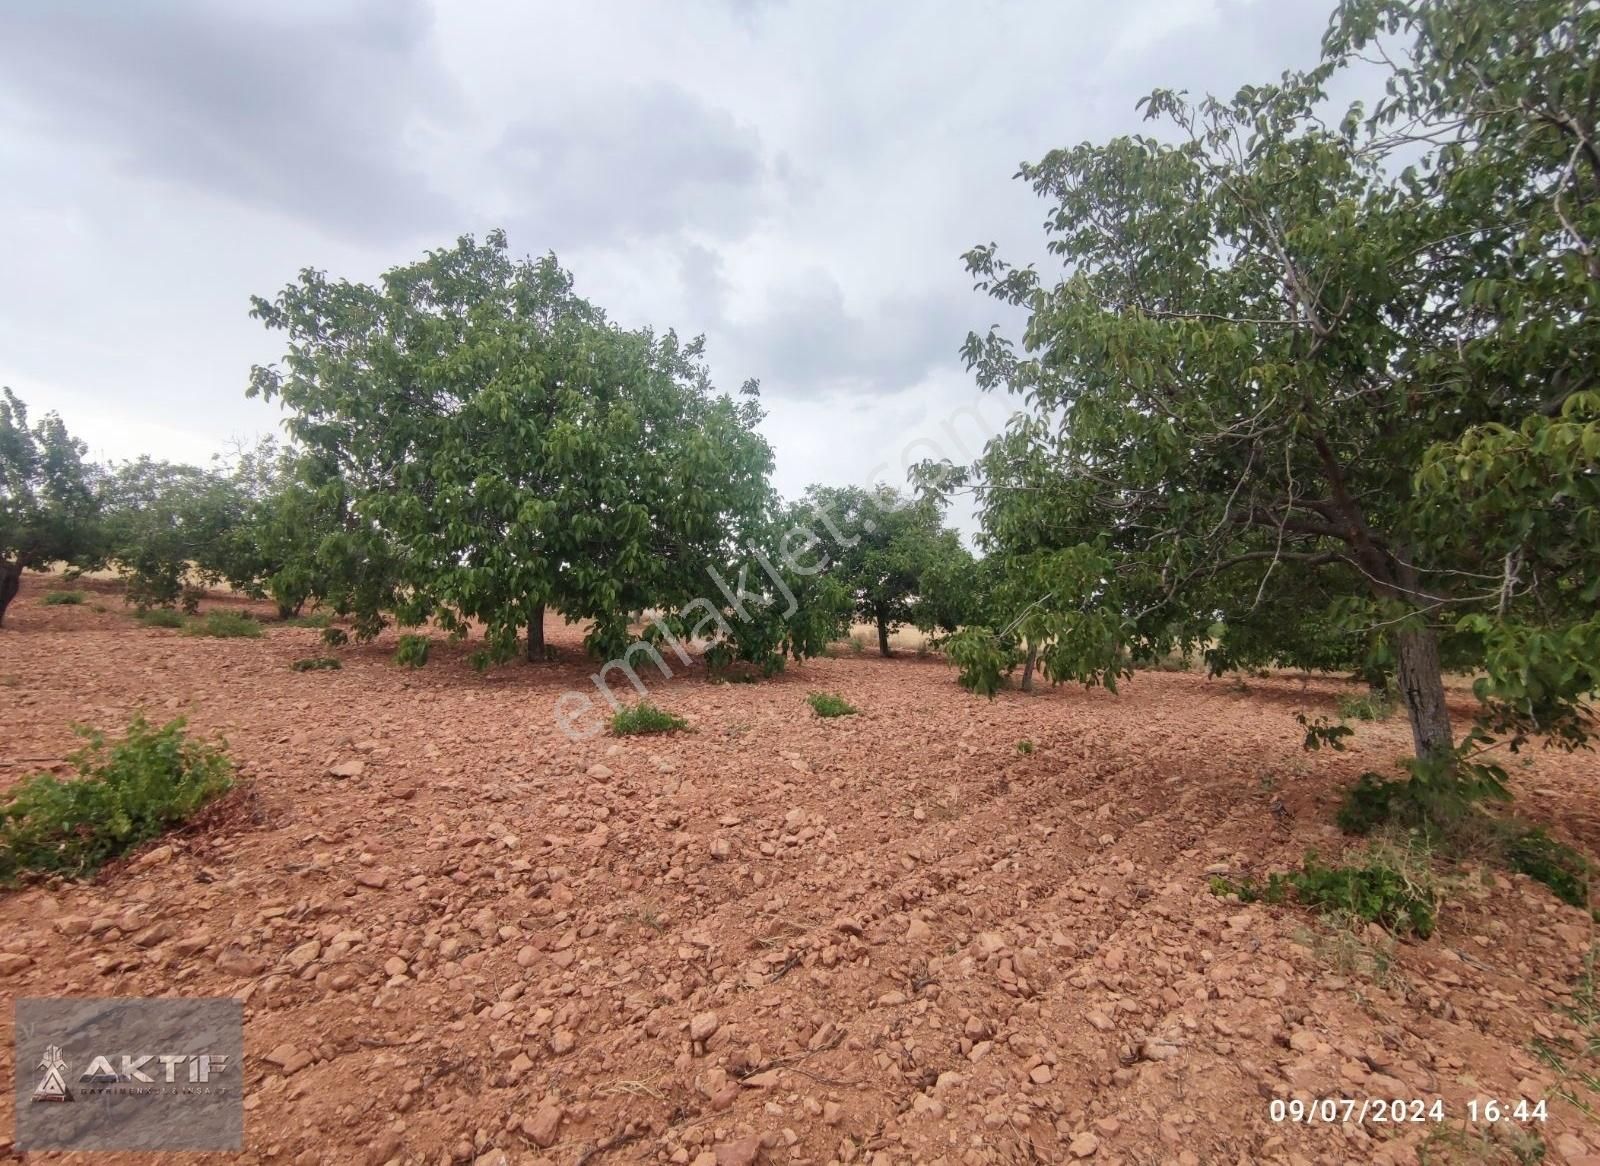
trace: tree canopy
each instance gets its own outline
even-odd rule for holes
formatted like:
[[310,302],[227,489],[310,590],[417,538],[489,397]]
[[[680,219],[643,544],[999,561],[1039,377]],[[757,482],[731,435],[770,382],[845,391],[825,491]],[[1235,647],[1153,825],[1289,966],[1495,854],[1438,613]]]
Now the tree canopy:
[[376,607],[390,604],[402,625],[432,619],[459,635],[475,620],[485,628],[484,661],[509,658],[524,630],[529,657],[543,658],[543,615],[548,604],[570,620],[592,621],[586,643],[597,657],[614,657],[627,646],[629,613],[678,606],[706,590],[704,569],[746,542],[771,511],[771,450],[755,430],[761,414],[752,381],[738,399],[713,391],[699,341],[619,328],[576,292],[554,256],[521,261],[511,258],[503,232],[479,242],[471,237],[385,274],[377,287],[335,280],[310,269],[273,300],[255,299],[254,315],[289,339],[283,366],[256,368],[250,391],[286,404],[292,437],[342,479],[357,536],[399,586],[354,589],[349,597],[372,628]]
[[[1576,743],[1591,729],[1588,695],[1597,683],[1596,460],[1600,453],[1595,307],[1600,291],[1600,156],[1594,144],[1600,17],[1591,5],[1475,0],[1347,0],[1334,15],[1320,67],[1217,100],[1157,90],[1142,105],[1165,132],[1054,151],[1020,172],[1049,203],[1048,246],[1065,268],[1059,280],[1008,264],[990,244],[966,256],[981,289],[1030,313],[1020,351],[998,331],[969,338],[965,352],[982,385],[1021,393],[1028,416],[992,445],[971,479],[985,497],[985,533],[1031,568],[1047,629],[1063,645],[1056,666],[1088,680],[1114,679],[1126,656],[1205,644],[1220,618],[1231,663],[1315,657],[1314,627],[1341,662],[1366,654],[1375,640],[1391,646],[1418,759],[1457,755],[1441,679],[1444,660],[1483,667],[1484,725]],[[1329,119],[1326,82],[1360,56],[1386,71],[1390,97]]]
[[10,388],[0,389],[0,624],[19,589],[23,569],[38,569],[56,561],[75,560],[90,552],[96,506],[92,468],[85,463],[86,445],[71,436],[58,414],[51,412],[30,426],[26,406]]
[[857,620],[875,626],[881,655],[891,655],[890,636],[902,625],[953,630],[963,622],[973,580],[973,561],[957,532],[944,526],[942,504],[933,497],[909,500],[887,485],[874,488],[812,486],[804,501],[812,513],[823,516],[816,532],[829,557],[828,574],[845,588]]

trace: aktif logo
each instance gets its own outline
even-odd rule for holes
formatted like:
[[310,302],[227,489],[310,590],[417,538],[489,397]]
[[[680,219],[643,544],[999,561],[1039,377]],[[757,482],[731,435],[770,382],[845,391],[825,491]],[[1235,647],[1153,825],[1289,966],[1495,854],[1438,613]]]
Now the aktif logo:
[[[79,1082],[98,1086],[180,1084],[179,1068],[185,1066],[184,1078],[189,1085],[209,1085],[213,1075],[225,1072],[231,1058],[227,1055],[211,1054],[151,1054],[136,1056],[121,1054],[119,1069],[107,1055],[95,1055],[79,1078]],[[59,1046],[48,1046],[39,1066],[45,1074],[31,1096],[33,1101],[62,1102],[74,1100],[64,1075],[68,1065]]]
[[52,1045],[47,1047],[38,1067],[44,1070],[44,1075],[32,1095],[32,1102],[66,1102],[74,1100],[66,1083],[63,1073],[67,1066],[60,1047]]

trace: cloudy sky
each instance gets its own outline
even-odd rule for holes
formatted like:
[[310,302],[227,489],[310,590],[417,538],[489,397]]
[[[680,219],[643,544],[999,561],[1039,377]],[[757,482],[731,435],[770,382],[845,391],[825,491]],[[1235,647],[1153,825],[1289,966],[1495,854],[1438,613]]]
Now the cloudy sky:
[[781,490],[792,496],[811,482],[903,481],[902,465],[929,456],[970,457],[1007,414],[1006,401],[976,392],[957,355],[966,331],[998,321],[997,307],[972,290],[959,254],[989,239],[1022,260],[1042,255],[1042,206],[1014,172],[1049,149],[1141,129],[1134,102],[1156,85],[1223,92],[1314,61],[1330,0],[1055,0],[880,4],[827,0],[719,0],[562,5],[480,0],[7,0],[0,8],[0,376],[38,412],[55,408],[103,460],[142,453],[201,462],[231,442],[276,430],[278,409],[243,397],[249,367],[279,354],[274,337],[247,316],[249,295],[274,293],[306,265],[362,280],[464,234],[505,226],[516,252],[556,252],[584,293],[622,322],[707,334],[712,367],[724,388],[760,377]]

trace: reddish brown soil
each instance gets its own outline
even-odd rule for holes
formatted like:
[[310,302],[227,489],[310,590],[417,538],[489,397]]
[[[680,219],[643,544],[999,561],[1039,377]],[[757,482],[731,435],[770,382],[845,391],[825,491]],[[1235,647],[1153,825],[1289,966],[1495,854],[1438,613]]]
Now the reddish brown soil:
[[[1126,1163],[1509,1161],[1542,1145],[1547,1162],[1593,1161],[1600,1131],[1556,1089],[1600,1100],[1534,1057],[1534,1036],[1580,1039],[1563,1013],[1594,924],[1526,878],[1459,868],[1434,939],[1400,946],[1387,976],[1343,965],[1329,953],[1332,933],[1308,911],[1224,902],[1207,889],[1210,872],[1261,873],[1348,845],[1330,824],[1340,789],[1365,767],[1386,767],[1408,742],[1401,720],[1360,728],[1349,753],[1302,753],[1296,711],[1331,712],[1341,684],[1284,677],[1236,686],[1190,674],[1140,673],[1119,695],[1069,688],[975,700],[937,659],[827,658],[760,685],[710,685],[698,671],[653,686],[655,701],[689,718],[688,734],[571,743],[555,731],[552,701],[587,674],[578,662],[472,673],[460,648],[439,647],[427,669],[409,674],[389,662],[392,642],[343,651],[343,671],[295,674],[288,663],[319,651],[316,630],[280,626],[258,641],[205,639],[135,626],[105,592],[106,609],[42,606],[32,578],[0,637],[0,786],[66,755],[73,721],[116,730],[138,709],[225,736],[248,786],[207,822],[84,884],[0,893],[0,951],[28,957],[0,979],[0,995],[236,995],[246,1000],[246,1152],[249,1162]],[[1594,756],[1541,753],[1511,766],[1521,811],[1593,853],[1600,851]],[[1442,1097],[1451,1116],[1444,1124],[1274,1124],[1272,1098]],[[1468,1099],[1552,1096],[1549,1120],[1523,1134],[1466,1124]],[[841,693],[861,714],[822,721],[803,702],[817,688]],[[3,1009],[0,1062],[11,1081],[11,1009]],[[576,636],[553,622],[549,637],[573,656]],[[13,1118],[0,1106],[0,1156]]]

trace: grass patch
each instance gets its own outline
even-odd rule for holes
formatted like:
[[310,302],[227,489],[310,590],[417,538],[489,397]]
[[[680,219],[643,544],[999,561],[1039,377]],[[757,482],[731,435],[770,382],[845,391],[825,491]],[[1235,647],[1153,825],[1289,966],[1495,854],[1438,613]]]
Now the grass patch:
[[337,658],[323,656],[297,659],[290,664],[291,669],[296,672],[305,672],[323,670],[338,670],[342,668],[341,661]]
[[1366,921],[1336,909],[1321,916],[1322,929],[1299,932],[1295,939],[1340,975],[1361,977],[1384,989],[1396,983],[1396,944],[1390,937],[1375,941],[1368,939]]
[[686,729],[688,724],[683,718],[660,709],[648,702],[641,702],[630,707],[618,710],[609,721],[612,733],[618,736],[666,733]]
[[1600,1098],[1600,990],[1597,986],[1597,966],[1600,962],[1600,944],[1593,944],[1584,956],[1582,968],[1572,987],[1570,1005],[1559,1006],[1558,1011],[1572,1023],[1576,1031],[1572,1040],[1566,1037],[1534,1038],[1531,1048],[1537,1058],[1553,1071],[1558,1079],[1553,1092],[1592,1118],[1596,1115],[1592,1098]]
[[147,627],[168,628],[183,628],[186,622],[185,617],[178,611],[168,608],[150,608],[136,611],[133,618]]
[[1024,755],[1031,755],[1035,750],[1035,745],[1031,740],[1023,739],[1016,742],[1016,749],[1019,754]]
[[1366,836],[1381,828],[1396,827],[1412,830],[1452,858],[1478,858],[1532,877],[1548,886],[1559,899],[1573,906],[1586,907],[1591,903],[1590,883],[1595,867],[1583,854],[1549,836],[1546,830],[1513,817],[1495,815],[1465,799],[1454,789],[1412,779],[1386,782],[1373,773],[1364,773],[1345,795],[1337,814],[1338,826],[1347,833]]
[[123,739],[109,746],[101,733],[77,729],[89,743],[70,758],[79,776],[65,780],[41,773],[19,784],[0,807],[0,884],[11,885],[27,873],[89,874],[109,860],[181,822],[232,786],[232,766],[221,749],[187,738],[182,718],[156,729],[137,716]]
[[319,611],[308,614],[292,616],[281,621],[284,625],[296,627],[322,629],[330,627],[334,618],[333,613],[328,611]]
[[87,592],[72,590],[58,590],[46,593],[43,597],[41,603],[46,606],[76,606],[84,604],[87,600]]
[[188,623],[185,630],[192,635],[220,638],[260,638],[263,634],[262,624],[247,614],[228,611],[211,611],[201,618],[196,618]]
[[807,696],[806,700],[818,717],[829,718],[856,714],[859,710],[837,695],[829,693],[813,692]]
[[1509,820],[1501,823],[1504,834],[1502,845],[1505,863],[1511,869],[1527,875],[1546,885],[1563,901],[1573,906],[1586,907],[1590,903],[1589,884],[1592,868],[1588,860],[1572,848],[1550,837],[1542,827],[1530,827],[1518,821]]
[[858,633],[851,635],[848,641],[851,653],[858,656],[863,654],[866,649],[866,642],[865,637]]
[[1436,922],[1439,896],[1432,878],[1427,855],[1419,851],[1374,844],[1356,865],[1326,866],[1319,862],[1314,852],[1308,853],[1301,869],[1271,874],[1264,884],[1248,878],[1237,884],[1219,876],[1211,880],[1211,890],[1218,895],[1234,894],[1243,902],[1286,903],[1292,900],[1310,908],[1376,923],[1395,934],[1413,933],[1422,939],[1432,935]]

